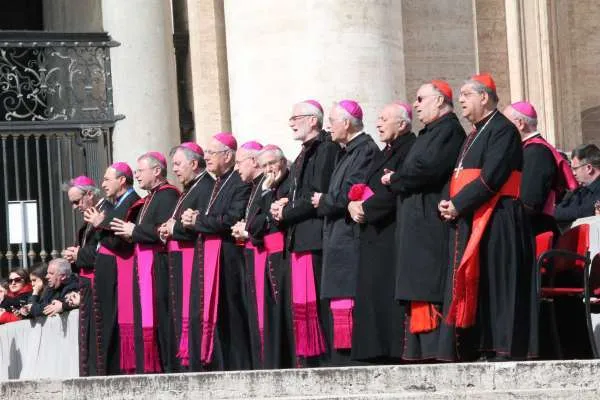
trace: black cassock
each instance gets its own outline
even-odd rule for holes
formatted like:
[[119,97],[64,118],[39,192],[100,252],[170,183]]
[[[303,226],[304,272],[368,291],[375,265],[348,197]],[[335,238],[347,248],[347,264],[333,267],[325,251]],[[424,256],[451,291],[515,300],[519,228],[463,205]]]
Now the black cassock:
[[383,149],[375,156],[373,165],[366,177],[366,183],[375,194],[362,204],[366,222],[361,225],[358,276],[354,314],[354,326],[351,358],[356,360],[378,362],[390,361],[400,358],[403,332],[404,310],[396,301],[394,296],[395,286],[395,273],[394,256],[396,245],[394,238],[396,226],[396,197],[389,188],[380,182],[385,169],[398,172],[415,139],[415,135],[410,132],[395,139],[388,148]]
[[396,255],[395,259],[396,271],[396,298],[406,306],[405,334],[402,346],[402,359],[415,360],[436,358],[439,329],[423,333],[411,333],[411,301],[429,302],[440,312],[443,301],[445,283],[448,267],[448,227],[439,216],[438,204],[446,187],[465,137],[465,133],[455,114],[451,112],[428,124],[422,129],[399,171],[392,176],[391,189],[397,196]]
[[[131,239],[135,245],[151,245],[156,246],[153,256],[152,272],[153,276],[153,290],[154,324],[153,328],[158,348],[162,369],[169,371],[174,367],[170,364],[169,353],[169,292],[168,255],[158,233],[159,227],[171,217],[180,192],[174,187],[165,182],[151,190],[143,200],[143,205],[137,216]],[[142,315],[139,279],[140,273],[139,260],[136,255],[134,264],[133,295],[133,310],[135,335],[136,369],[137,373],[148,372],[146,360],[148,348],[145,344],[144,330],[148,329],[142,323]]]
[[[505,358],[528,358],[537,356],[538,320],[538,309],[533,239],[530,225],[521,200],[508,196],[501,196],[492,214],[479,245],[479,280],[475,324],[467,328],[446,329],[446,324],[442,325],[440,340],[441,359],[471,360],[479,356]],[[458,220],[450,224],[450,267],[447,279],[444,302],[444,316],[448,316],[449,308],[452,298],[455,271],[460,262],[471,232],[473,213],[501,189],[514,171],[521,172],[523,155],[520,136],[514,125],[497,110],[475,125],[476,131],[470,134],[464,144],[457,165],[457,172],[466,169],[481,169],[481,176],[465,186],[451,199],[459,214]]]
[[204,236],[219,236],[222,241],[220,256],[220,277],[217,324],[214,339],[214,349],[211,363],[202,366],[201,355],[202,322],[203,314],[204,278],[203,261],[199,260],[203,252],[196,251],[192,273],[192,283],[190,298],[190,337],[189,341],[190,369],[195,371],[200,370],[241,370],[251,368],[250,344],[247,303],[246,274],[242,247],[237,245],[231,234],[231,227],[243,218],[250,194],[251,185],[244,183],[237,172],[230,170],[220,177],[215,183],[207,209],[196,217],[195,229],[199,234],[196,250],[203,248]]
[[[167,361],[166,366],[173,372],[187,369],[181,365],[178,355],[182,331],[182,311],[184,282],[191,285],[191,274],[184,276],[182,267],[183,257],[181,251],[169,250],[168,254],[169,292],[169,302],[170,306],[168,310],[170,324],[167,343]],[[188,209],[199,210],[205,210],[215,181],[207,172],[203,172],[186,186],[177,203],[171,217],[176,220],[170,241],[175,241],[180,246],[193,248],[198,234],[192,229],[183,228],[180,217],[183,212]]]
[[[315,284],[317,308],[320,315],[320,290],[322,259],[323,233],[323,218],[317,215],[317,211],[311,203],[311,198],[314,192],[323,193],[327,192],[337,155],[340,150],[339,144],[333,143],[328,133],[321,131],[318,136],[302,144],[302,150],[290,168],[290,188],[288,196],[289,202],[283,209],[283,217],[281,222],[286,228],[286,257],[284,262],[287,269],[291,271],[291,252],[297,253],[310,252],[313,266],[313,280]],[[294,357],[293,366],[316,366],[323,362],[323,357],[304,357],[296,353],[296,337],[294,336]],[[291,277],[284,282],[282,299],[291,301],[285,306],[289,313],[286,317],[293,319],[292,304],[292,281]],[[292,327],[291,335],[295,335]]]
[[[119,330],[117,316],[117,263],[114,256],[106,254],[98,253],[96,257],[95,268],[94,293],[94,319],[96,323],[96,333],[91,340],[95,340],[97,358],[95,363],[98,375],[115,375],[121,373],[120,364],[120,349]],[[140,199],[136,192],[132,189],[115,201],[115,207],[105,214],[105,218],[99,227],[99,245],[116,253],[131,253],[133,249],[132,245],[114,235],[110,229],[110,223],[114,218],[125,220],[131,206]]]
[[[96,260],[97,251],[99,239],[99,232],[91,225],[85,222],[79,230],[77,235],[78,239],[77,244],[79,248],[77,259],[72,265],[73,272],[79,274],[80,299],[79,328],[79,354],[80,376],[92,376],[97,374],[96,367],[96,362],[97,356],[94,332],[96,331],[96,324],[94,316],[94,303],[98,301],[94,297],[93,285],[94,267]],[[103,198],[95,207],[102,212],[107,212],[112,209],[112,205]]]
[[317,210],[319,215],[325,216],[323,232],[323,265],[321,286],[322,322],[328,345],[329,364],[334,365],[344,365],[350,362],[350,348],[336,347],[334,333],[335,329],[333,315],[329,305],[334,300],[347,298],[355,300],[356,292],[360,245],[359,240],[360,228],[358,224],[351,219],[347,207],[350,201],[348,195],[353,184],[364,183],[373,163],[375,157],[379,151],[371,136],[363,132],[351,140],[340,152],[326,193],[322,194]]
[[555,158],[551,151],[541,144],[532,143],[524,146],[523,153],[523,168],[521,190],[520,195],[526,212],[530,219],[531,226],[534,236],[540,233],[548,231],[552,231],[558,234],[558,228],[553,217],[543,213],[546,202],[556,180],[557,170]]
[[[276,223],[271,217],[270,212],[271,204],[276,200],[288,195],[290,185],[289,172],[285,171],[280,182],[276,187],[263,191],[259,189],[257,200],[249,210],[246,227],[252,245],[263,251],[268,251],[266,263],[265,274],[262,278],[264,282],[263,310],[264,314],[264,334],[262,352],[260,346],[260,337],[256,335],[259,327],[251,325],[253,341],[253,353],[259,353],[259,366],[265,368],[293,368],[293,327],[291,323],[291,315],[286,305],[291,304],[291,298],[283,298],[290,294],[281,289],[290,278],[289,270],[284,262],[284,251],[272,251],[265,243],[265,237],[280,235],[283,243],[285,242],[284,235],[284,226]],[[257,318],[251,316],[258,315],[257,294],[251,291],[252,296],[248,299],[251,306],[250,324],[257,323]],[[248,270],[253,272],[254,262],[253,257],[246,257]],[[249,285],[254,290],[255,285]]]

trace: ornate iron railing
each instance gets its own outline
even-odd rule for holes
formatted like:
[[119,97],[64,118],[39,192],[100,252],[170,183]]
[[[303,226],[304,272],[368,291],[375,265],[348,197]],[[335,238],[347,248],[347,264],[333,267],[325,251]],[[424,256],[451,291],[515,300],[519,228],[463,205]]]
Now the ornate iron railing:
[[2,171],[0,201],[0,223],[4,228],[5,238],[0,237],[0,270],[3,275],[19,265],[23,255],[17,245],[10,245],[8,237],[7,200],[38,200],[39,243],[28,246],[29,265],[36,261],[58,257],[62,250],[76,241],[76,228],[81,222],[80,216],[74,214],[65,194],[61,192],[61,183],[76,175],[85,174],[99,181],[106,167],[112,160],[111,145],[112,129],[116,120],[113,107],[110,65],[110,48],[119,45],[104,33],[73,34],[50,32],[0,32],[0,164]]

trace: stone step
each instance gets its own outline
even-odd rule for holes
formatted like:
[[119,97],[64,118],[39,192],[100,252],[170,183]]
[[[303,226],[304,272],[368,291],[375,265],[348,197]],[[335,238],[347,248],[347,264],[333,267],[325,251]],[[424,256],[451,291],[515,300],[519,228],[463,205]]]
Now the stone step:
[[83,378],[59,380],[19,381],[0,382],[0,398],[53,399],[123,400],[136,399],[262,399],[398,399],[495,398],[600,398],[600,361],[592,360],[568,361],[439,364],[310,369],[150,375]]

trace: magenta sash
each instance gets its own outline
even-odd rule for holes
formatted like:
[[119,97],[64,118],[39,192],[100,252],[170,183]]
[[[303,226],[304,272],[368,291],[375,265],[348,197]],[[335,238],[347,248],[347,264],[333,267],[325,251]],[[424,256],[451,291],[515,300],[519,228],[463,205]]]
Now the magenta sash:
[[178,352],[176,356],[180,359],[183,366],[189,366],[189,349],[188,345],[189,337],[189,313],[190,295],[192,268],[195,244],[191,241],[174,241],[172,240],[167,243],[167,248],[169,252],[181,252],[182,296],[181,325],[181,332]]
[[311,252],[292,252],[291,257],[292,279],[292,308],[294,328],[296,355],[302,357],[306,357],[317,356],[325,352],[325,344],[323,335],[318,316],[316,292],[312,256]]
[[134,263],[133,254],[126,256],[118,254],[101,245],[97,253],[115,257],[117,268],[117,309],[120,344],[120,367],[122,372],[126,374],[134,373],[136,369],[134,324],[133,301],[133,277]]
[[350,349],[352,342],[353,316],[352,318],[354,303],[354,299],[350,298],[343,298],[339,299],[330,299],[330,307],[333,319],[333,347],[336,349]]
[[144,366],[144,373],[150,373],[161,372],[161,367],[156,334],[154,303],[154,284],[153,280],[154,276],[153,271],[154,255],[157,250],[163,249],[163,246],[152,244],[135,244],[135,258],[137,262],[138,281],[140,298],[141,313],[143,340]]
[[203,295],[203,313],[201,347],[201,362],[208,365],[212,360],[214,348],[214,338],[217,321],[218,313],[220,266],[220,259],[222,240],[219,236],[213,235],[204,236],[204,257],[203,270],[204,279],[203,286],[204,290]]

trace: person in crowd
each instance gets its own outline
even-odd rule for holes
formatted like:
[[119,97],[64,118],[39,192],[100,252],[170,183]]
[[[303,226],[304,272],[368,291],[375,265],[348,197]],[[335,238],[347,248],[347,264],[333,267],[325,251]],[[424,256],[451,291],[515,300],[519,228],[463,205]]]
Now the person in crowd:
[[[96,343],[91,338],[96,329],[96,322],[93,316],[93,308],[94,296],[93,291],[94,267],[98,245],[98,237],[97,232],[93,225],[84,221],[77,234],[77,244],[66,248],[62,254],[72,265],[73,270],[79,274],[79,281],[82,303],[80,307],[79,320],[79,344],[80,376],[95,375],[95,368],[91,369],[87,359],[89,355],[95,353]],[[110,202],[104,199],[94,180],[86,176],[78,176],[67,182],[63,186],[74,209],[83,215],[87,210],[93,207],[101,211],[110,207]]]
[[197,237],[197,233],[191,229],[185,229],[181,222],[181,215],[183,211],[189,208],[205,210],[215,181],[206,171],[206,163],[204,159],[204,150],[194,142],[185,142],[173,148],[170,152],[173,173],[184,188],[168,221],[160,227],[159,232],[161,239],[166,243],[169,255],[168,259],[169,271],[169,321],[159,321],[163,324],[169,324],[169,331],[167,344],[168,362],[165,363],[167,372],[185,371],[189,365],[189,328],[190,306],[190,291],[192,283],[192,270],[195,245]]
[[442,80],[433,80],[419,87],[413,106],[419,119],[424,125],[400,169],[383,177],[383,181],[390,180],[390,190],[398,196],[396,238],[396,298],[406,306],[406,328],[404,335],[402,358],[411,361],[441,358],[438,346],[439,336],[443,323],[441,316],[446,276],[448,272],[448,226],[438,217],[437,208],[446,187],[466,134],[453,110],[453,93],[449,84]]
[[161,153],[152,151],[138,157],[135,176],[141,189],[149,192],[146,196],[131,207],[141,207],[134,222],[113,218],[110,227],[116,235],[134,244],[134,265],[133,296],[132,311],[134,324],[136,373],[154,373],[172,369],[168,353],[169,324],[161,321],[169,321],[169,302],[168,297],[169,279],[167,254],[159,234],[159,227],[170,218],[179,197],[179,190],[167,182],[167,164],[165,156]]
[[238,221],[232,228],[232,235],[239,244],[245,246],[244,255],[246,266],[246,281],[248,297],[245,299],[248,312],[248,319],[250,331],[250,346],[253,369],[262,368],[264,359],[263,348],[263,330],[261,330],[263,311],[258,309],[259,299],[259,294],[264,286],[265,270],[262,261],[262,253],[260,249],[255,247],[252,241],[248,241],[248,232],[246,228],[246,222],[255,215],[260,205],[262,186],[265,176],[258,163],[257,156],[264,146],[256,141],[250,141],[241,145],[236,152],[236,169],[242,181],[251,185],[250,197],[242,220]]
[[98,344],[88,356],[90,374],[94,368],[97,375],[110,375],[135,372],[135,357],[133,315],[133,243],[114,234],[110,225],[113,219],[131,221],[136,218],[139,207],[132,207],[140,198],[133,188],[133,173],[129,165],[123,162],[115,162],[106,169],[101,186],[107,199],[113,203],[112,209],[101,211],[92,207],[84,212],[84,219],[99,231],[99,246],[94,267],[95,277],[93,289],[94,297],[93,317],[97,324],[92,341]]
[[57,258],[52,260],[48,263],[46,278],[48,286],[48,290],[35,294],[31,295],[31,306],[30,313],[32,317],[39,317],[44,316],[51,317],[72,309],[67,303],[66,297],[69,293],[79,291],[79,282],[77,276],[72,273],[71,263],[63,258]]
[[564,195],[567,190],[573,190],[578,186],[569,164],[555,148],[545,140],[537,129],[537,113],[532,104],[521,100],[504,108],[503,113],[517,128],[521,137],[523,148],[523,166],[520,196],[526,211],[529,216],[532,229],[534,235],[550,231],[558,235],[558,227],[553,217],[556,204]]
[[323,130],[323,108],[316,100],[307,100],[293,105],[289,123],[294,139],[302,142],[302,149],[290,168],[291,185],[289,195],[273,202],[270,211],[274,220],[286,227],[286,249],[289,253],[290,285],[281,289],[288,292],[281,297],[291,297],[292,331],[290,337],[294,337],[294,366],[315,366],[322,362],[327,349],[320,319],[320,288],[323,252],[323,217],[318,215],[317,210],[312,203],[313,193],[327,193],[336,158],[340,148],[337,143],[332,142],[330,135]]
[[242,247],[236,245],[231,229],[237,222],[243,219],[250,195],[251,186],[241,180],[240,174],[235,169],[235,152],[237,148],[237,141],[231,133],[218,133],[212,137],[205,150],[207,170],[217,178],[205,210],[186,209],[181,218],[183,226],[194,230],[199,234],[198,253],[192,273],[192,282],[200,282],[199,287],[191,287],[191,302],[190,341],[190,367],[194,370],[243,370],[251,368],[250,339],[248,316],[248,311],[245,306],[247,297],[246,284],[247,280]]
[[271,218],[270,211],[271,204],[278,199],[288,195],[290,183],[287,162],[281,149],[274,145],[265,145],[257,156],[257,161],[264,175],[258,200],[246,219],[245,230],[247,234],[247,239],[255,251],[253,262],[256,271],[261,271],[255,274],[255,286],[256,312],[260,343],[260,355],[261,367],[268,368],[291,368],[294,351],[291,346],[294,338],[287,335],[293,328],[290,315],[291,305],[291,298],[283,298],[282,295],[290,293],[282,291],[282,287],[289,279],[289,271],[284,262],[284,234],[283,227]]
[[21,268],[10,272],[8,280],[8,289],[0,305],[0,324],[3,324],[17,321],[22,319],[21,308],[27,304],[32,292],[32,286],[27,271]]
[[370,198],[350,201],[348,208],[351,219],[360,224],[359,258],[354,316],[356,323],[353,327],[351,359],[373,363],[392,363],[400,360],[402,348],[402,336],[404,328],[403,308],[397,303],[394,297],[395,280],[390,278],[395,275],[395,266],[390,256],[394,254],[395,248],[394,234],[396,227],[396,197],[380,180],[386,171],[398,171],[415,140],[415,135],[411,132],[412,116],[412,106],[402,102],[394,102],[385,106],[380,113],[377,124],[379,138],[385,147],[376,154],[372,165],[365,178],[365,183],[373,193]]
[[450,332],[440,339],[445,350],[444,359],[453,359],[454,353],[462,360],[480,358],[497,360],[535,357],[538,352],[538,307],[533,238],[529,222],[519,197],[523,153],[519,131],[497,108],[498,100],[494,79],[488,74],[473,75],[461,88],[459,100],[463,116],[474,125],[474,129],[468,136],[459,154],[454,173],[450,179],[449,196],[440,201],[438,208],[441,216],[450,226],[450,267],[446,287],[444,315],[448,323],[456,328],[456,332]]
[[[32,288],[32,292],[30,297],[25,305],[20,309],[20,314],[25,317],[31,317],[30,313],[32,302],[32,296],[43,296],[47,288],[47,283],[46,279],[47,273],[47,264],[44,262],[42,262],[34,265],[29,273],[29,277],[31,284]],[[67,295],[78,294],[78,292],[72,292]],[[79,307],[79,303],[71,307],[74,308]]]
[[554,212],[555,220],[565,228],[577,219],[595,215],[596,213],[596,202],[600,200],[600,150],[595,144],[586,144],[578,147],[573,150],[571,156],[571,168],[579,185],[579,187],[572,192],[567,194],[564,198],[557,206]]
[[1,280],[0,283],[0,303],[3,301],[8,291],[8,281],[6,280]]
[[364,183],[378,149],[373,139],[363,131],[363,113],[359,104],[352,100],[343,100],[334,104],[329,115],[332,140],[342,146],[326,192],[314,192],[311,200],[319,215],[324,217],[323,236],[323,265],[321,286],[322,320],[328,346],[328,365],[340,366],[349,364],[352,341],[353,313],[356,292],[359,257],[359,225],[348,217],[349,191],[354,184]]

